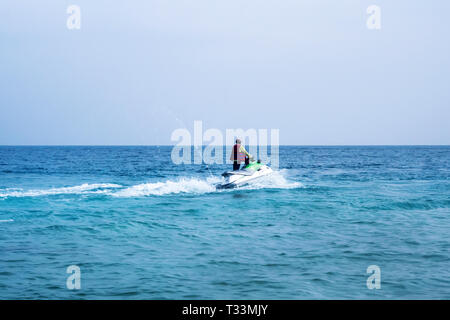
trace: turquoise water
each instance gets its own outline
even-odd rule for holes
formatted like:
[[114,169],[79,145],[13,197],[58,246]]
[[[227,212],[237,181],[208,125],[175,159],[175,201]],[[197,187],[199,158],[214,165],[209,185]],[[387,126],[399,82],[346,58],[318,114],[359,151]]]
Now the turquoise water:
[[[171,147],[0,147],[0,299],[337,299],[386,299],[450,298],[450,147],[280,147],[280,168],[271,176],[243,189],[216,191],[213,185],[220,181],[220,173],[230,167],[223,165],[173,165],[170,160]],[[66,267],[77,264],[81,270],[81,290],[66,289]],[[378,265],[381,270],[381,289],[369,290],[366,285],[368,265]]]

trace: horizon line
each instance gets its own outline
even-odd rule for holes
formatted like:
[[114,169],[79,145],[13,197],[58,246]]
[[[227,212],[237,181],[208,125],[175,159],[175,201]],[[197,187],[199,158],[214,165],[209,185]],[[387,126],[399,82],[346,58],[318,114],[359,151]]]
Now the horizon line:
[[[93,145],[85,144],[10,144],[0,144],[0,147],[176,147],[174,146],[183,147],[196,147],[193,145],[181,145],[159,144],[147,144],[149,145],[141,144],[91,144]],[[278,144],[279,147],[285,146],[308,147],[381,147],[390,146],[394,147],[396,146],[400,147],[417,146],[438,146],[445,147],[450,146],[450,144],[346,144],[288,144]],[[263,147],[258,145],[245,145],[251,147]],[[202,147],[212,146],[214,145],[202,145]],[[223,145],[223,147],[234,146],[232,145]],[[273,147],[269,143],[266,147]]]

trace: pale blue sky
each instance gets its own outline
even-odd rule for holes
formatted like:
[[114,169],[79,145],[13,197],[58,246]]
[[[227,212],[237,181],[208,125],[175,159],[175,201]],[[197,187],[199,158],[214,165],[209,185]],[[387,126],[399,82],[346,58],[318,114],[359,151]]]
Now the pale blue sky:
[[[185,126],[191,130],[194,120],[203,120],[204,128],[278,128],[282,144],[318,145],[351,144],[450,144],[450,1],[364,0],[135,0],[120,1],[102,0],[41,1],[2,0],[0,6],[0,144],[171,144],[170,135],[173,130]],[[80,5],[82,14],[81,30],[66,29],[67,7],[71,4]],[[368,30],[366,9],[371,3],[381,6],[381,31]]]

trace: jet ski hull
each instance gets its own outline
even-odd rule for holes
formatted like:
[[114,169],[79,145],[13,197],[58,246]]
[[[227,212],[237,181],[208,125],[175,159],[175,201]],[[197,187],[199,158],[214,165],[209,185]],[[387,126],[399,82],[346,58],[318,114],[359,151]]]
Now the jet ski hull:
[[230,171],[222,174],[226,179],[225,183],[216,185],[216,189],[230,189],[244,186],[260,178],[268,175],[273,172],[272,169],[265,165],[262,165],[258,170],[253,172],[245,170]]

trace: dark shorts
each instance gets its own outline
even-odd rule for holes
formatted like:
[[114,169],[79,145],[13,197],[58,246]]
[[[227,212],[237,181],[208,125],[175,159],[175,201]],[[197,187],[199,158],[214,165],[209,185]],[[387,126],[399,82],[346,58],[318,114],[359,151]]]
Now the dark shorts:
[[[233,171],[239,170],[240,168],[240,164],[238,163],[236,162],[238,161],[234,161],[233,164]],[[247,156],[245,159],[245,165],[248,165],[249,163],[249,159]]]

